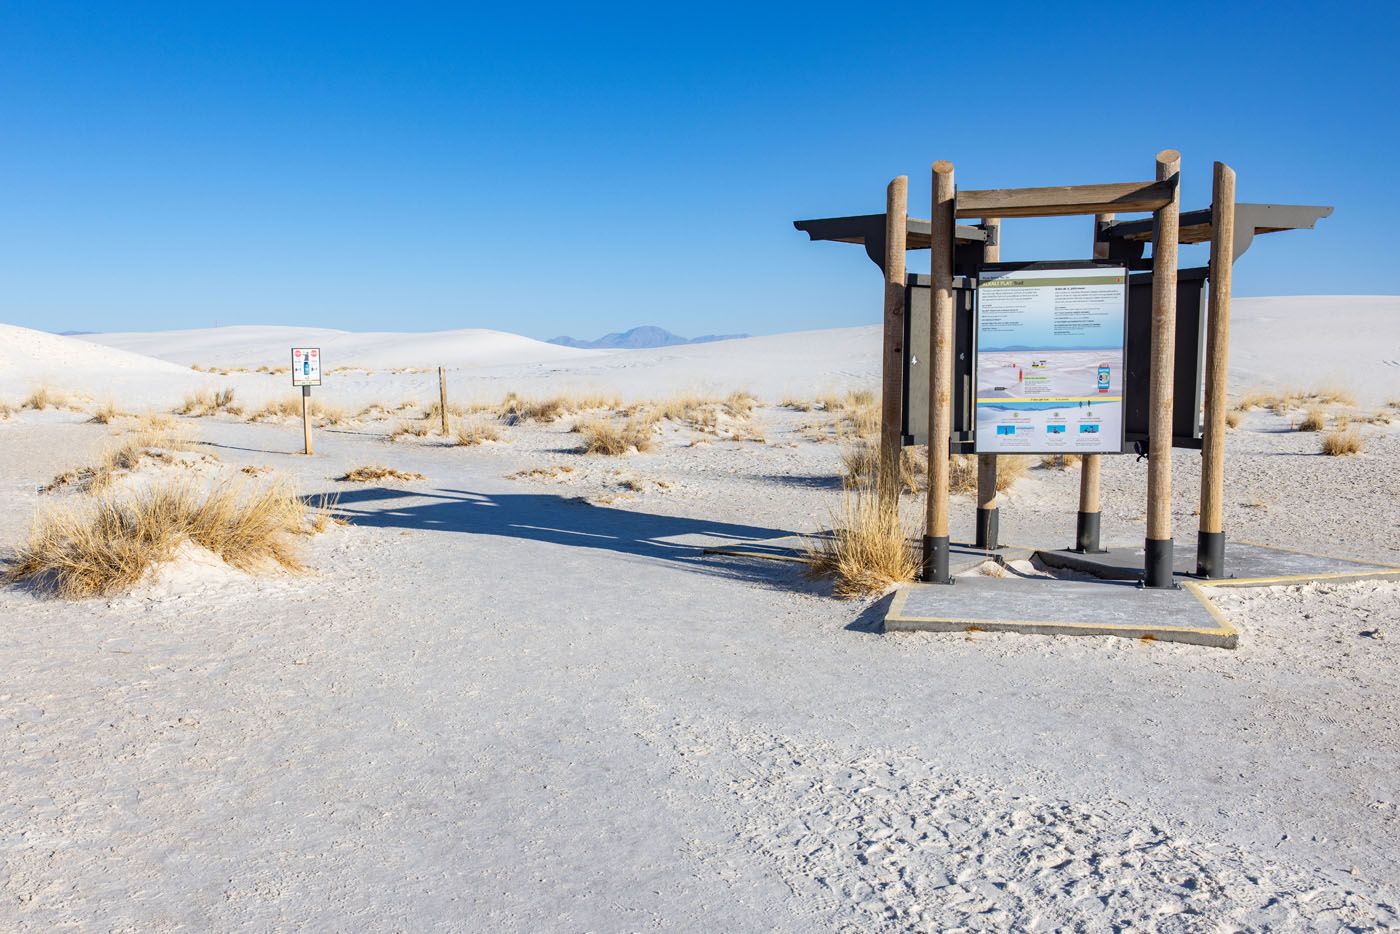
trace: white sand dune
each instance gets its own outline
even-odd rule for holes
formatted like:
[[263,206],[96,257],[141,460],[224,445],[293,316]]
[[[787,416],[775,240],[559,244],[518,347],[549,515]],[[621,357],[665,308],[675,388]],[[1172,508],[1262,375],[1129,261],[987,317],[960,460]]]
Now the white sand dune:
[[320,346],[328,367],[400,368],[430,366],[465,367],[579,359],[608,353],[564,347],[505,332],[485,329],[468,329],[434,332],[353,332],[321,328],[281,326],[233,326],[220,328],[83,335],[84,340],[182,364],[227,367],[289,366],[291,346]]
[[204,379],[186,367],[137,353],[35,330],[0,324],[0,396],[14,398],[41,386],[83,394],[97,400],[114,399],[127,404],[147,404],[164,403],[203,383]]
[[1400,296],[1298,296],[1237,299],[1232,305],[1230,379],[1234,387],[1296,388],[1331,385],[1351,391],[1361,403],[1376,404],[1400,396]]
[[[316,328],[245,326],[163,332],[88,334],[77,343],[93,343],[180,364],[231,367],[285,366],[293,344],[321,346],[328,371],[341,366],[384,370],[446,367],[453,372],[454,391],[469,399],[495,397],[507,392],[598,391],[636,397],[745,388],[766,397],[840,390],[855,385],[874,386],[879,370],[880,328],[869,326],[790,333],[705,344],[627,351],[602,351],[567,348],[500,331],[473,329],[426,333],[356,333]],[[1364,403],[1374,404],[1400,395],[1400,296],[1303,296],[1236,299],[1232,313],[1231,382],[1233,389],[1310,387],[1325,384],[1348,389]],[[82,383],[105,381],[106,368],[70,374],[47,361],[79,353],[76,349],[52,351],[62,339],[43,334],[44,350],[31,350],[29,368],[39,367],[49,379]],[[391,390],[382,371],[370,376],[328,373],[326,390],[357,398]],[[404,393],[429,392],[432,376],[402,374]]]

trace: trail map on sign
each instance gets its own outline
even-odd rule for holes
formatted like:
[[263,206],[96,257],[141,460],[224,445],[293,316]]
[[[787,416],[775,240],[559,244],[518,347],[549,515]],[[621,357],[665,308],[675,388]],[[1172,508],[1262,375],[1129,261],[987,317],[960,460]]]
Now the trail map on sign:
[[1083,264],[982,270],[977,291],[977,332],[975,446],[977,453],[1120,453],[1123,447],[1124,342],[1127,282],[1126,268]]

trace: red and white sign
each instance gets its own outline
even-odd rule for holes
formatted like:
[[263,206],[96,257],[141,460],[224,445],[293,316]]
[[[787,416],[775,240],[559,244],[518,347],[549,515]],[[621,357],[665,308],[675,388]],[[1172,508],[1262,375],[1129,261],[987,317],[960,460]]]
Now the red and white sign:
[[292,377],[294,386],[321,386],[321,360],[318,348],[292,348]]

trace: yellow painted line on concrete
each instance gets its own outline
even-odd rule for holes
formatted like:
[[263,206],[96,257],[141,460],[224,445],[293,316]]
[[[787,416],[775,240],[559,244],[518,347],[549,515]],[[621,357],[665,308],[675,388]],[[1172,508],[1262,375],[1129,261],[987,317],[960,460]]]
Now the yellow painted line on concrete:
[[1390,568],[1368,571],[1363,570],[1266,577],[1208,580],[1198,582],[1201,587],[1236,587],[1298,584],[1325,581],[1344,582],[1365,580],[1375,578],[1400,577],[1400,568]]

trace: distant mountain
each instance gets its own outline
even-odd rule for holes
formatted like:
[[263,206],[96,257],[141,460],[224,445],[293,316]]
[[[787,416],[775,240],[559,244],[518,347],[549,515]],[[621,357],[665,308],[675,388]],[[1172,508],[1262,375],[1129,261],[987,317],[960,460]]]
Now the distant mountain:
[[687,339],[655,326],[639,326],[623,332],[611,333],[592,341],[563,336],[552,338],[547,343],[582,349],[641,349],[713,342],[748,337],[748,334],[708,335]]

